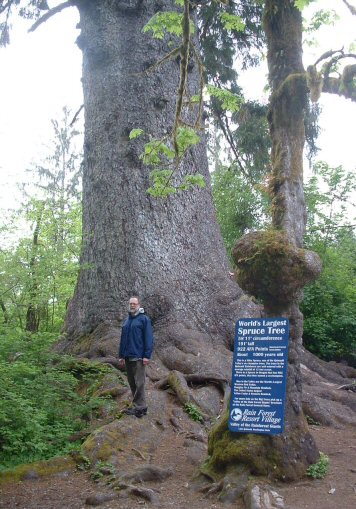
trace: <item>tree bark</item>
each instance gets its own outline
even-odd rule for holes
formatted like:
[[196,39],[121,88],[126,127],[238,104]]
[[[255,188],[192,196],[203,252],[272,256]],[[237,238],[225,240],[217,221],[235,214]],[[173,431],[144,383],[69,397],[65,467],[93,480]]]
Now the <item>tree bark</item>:
[[4,322],[5,324],[9,322],[9,316],[4,302],[1,298],[0,300],[0,306],[2,310],[4,318],[3,324]]
[[37,218],[33,236],[31,257],[29,264],[29,298],[30,300],[26,312],[26,321],[25,330],[33,333],[37,333],[39,329],[40,319],[40,311],[38,303],[36,303],[38,296],[38,267],[37,254],[39,242],[39,236],[41,224],[43,207],[41,207],[37,214]]
[[[149,186],[149,170],[139,160],[144,141],[128,140],[132,128],[139,128],[157,138],[170,132],[174,123],[176,93],[179,79],[179,62],[171,61],[160,67],[158,72],[143,72],[172,50],[167,36],[162,42],[142,33],[143,27],[156,11],[178,9],[173,0],[159,1],[103,1],[78,1],[81,31],[78,42],[83,52],[83,80],[85,111],[84,169],[83,182],[83,247],[80,273],[74,296],[69,306],[65,324],[66,337],[61,348],[91,355],[116,353],[120,322],[125,315],[129,296],[138,293],[154,324],[157,354],[169,369],[179,369],[182,350],[190,342],[192,351],[201,340],[205,360],[190,367],[192,373],[200,367],[206,371],[218,366],[220,372],[230,368],[225,346],[231,349],[235,321],[240,316],[258,316],[259,310],[230,277],[228,262],[213,208],[204,137],[197,147],[191,151],[175,178],[180,179],[183,174],[199,172],[206,177],[206,189],[181,192],[165,199],[152,198],[146,193]],[[190,61],[189,84],[191,94],[197,92],[198,67]],[[219,362],[219,349],[213,345],[221,345],[223,353]]]

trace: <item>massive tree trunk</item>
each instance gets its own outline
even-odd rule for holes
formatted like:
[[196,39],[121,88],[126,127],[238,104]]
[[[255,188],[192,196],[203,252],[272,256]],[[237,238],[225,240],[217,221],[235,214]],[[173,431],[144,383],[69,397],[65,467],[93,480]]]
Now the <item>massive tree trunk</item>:
[[[159,73],[143,73],[169,51],[168,41],[155,41],[142,34],[142,27],[157,9],[175,8],[174,2],[126,1],[112,2],[108,1],[78,1],[82,32],[78,42],[84,53],[83,80],[85,103],[85,133],[83,189],[84,225],[82,267],[74,297],[69,307],[65,326],[66,338],[62,343],[63,349],[92,357],[108,356],[115,353],[121,320],[126,313],[127,298],[133,293],[140,294],[154,323],[156,338],[156,356],[165,372],[175,370],[161,384],[171,384],[184,402],[189,389],[186,382],[192,374],[199,380],[219,382],[223,388],[231,371],[231,353],[234,325],[238,316],[260,316],[260,311],[230,278],[228,263],[214,215],[204,141],[191,151],[180,173],[203,173],[208,183],[207,189],[182,193],[163,200],[151,198],[146,191],[149,184],[148,172],[139,159],[142,146],[128,139],[131,129],[140,127],[156,137],[165,135],[173,126],[178,75],[178,62],[172,61],[160,67]],[[270,118],[273,147],[273,168],[274,226],[283,231],[282,245],[287,244],[287,265],[291,266],[290,245],[296,249],[297,275],[289,282],[291,291],[283,291],[288,298],[285,302],[278,296],[265,300],[265,314],[288,316],[291,322],[291,340],[286,421],[286,432],[278,437],[252,436],[229,433],[225,418],[221,420],[210,441],[210,474],[222,473],[238,463],[253,473],[293,479],[303,474],[307,465],[316,459],[317,452],[306,425],[301,408],[301,380],[298,360],[302,331],[302,318],[298,309],[300,285],[317,273],[318,264],[311,254],[298,257],[304,228],[304,206],[302,184],[302,153],[304,141],[303,108],[306,92],[292,76],[303,71],[301,60],[301,18],[292,1],[266,1],[265,29],[269,38],[269,61],[273,91]],[[190,86],[194,89],[198,79],[197,68],[190,62]],[[265,273],[276,264],[273,260],[262,269]],[[185,380],[178,371],[187,375]]]
[[[137,292],[154,323],[156,340],[156,354],[168,368],[173,369],[185,364],[185,370],[189,372],[205,369],[230,370],[226,347],[231,348],[235,321],[239,316],[259,314],[258,309],[230,277],[228,262],[213,209],[204,139],[190,153],[176,178],[181,178],[183,173],[203,173],[207,182],[206,189],[183,192],[164,199],[153,198],[148,195],[149,171],[140,160],[143,142],[128,140],[132,128],[142,128],[149,135],[160,137],[171,131],[174,121],[176,96],[179,77],[179,62],[173,60],[159,67],[159,71],[143,73],[172,49],[168,40],[158,41],[142,33],[143,26],[157,10],[176,9],[175,2],[129,1],[78,1],[81,31],[78,43],[83,52],[83,79],[85,110],[84,166],[83,183],[83,239],[82,266],[74,297],[69,306],[65,326],[66,338],[62,345],[67,350],[94,356],[107,356],[116,352],[120,323],[126,312],[128,297]],[[193,60],[188,68],[191,91],[197,92],[198,70]],[[192,338],[196,332],[195,340],[202,343],[202,355],[190,366],[184,358],[198,348]],[[213,345],[222,345],[222,358],[218,353],[219,347]]]

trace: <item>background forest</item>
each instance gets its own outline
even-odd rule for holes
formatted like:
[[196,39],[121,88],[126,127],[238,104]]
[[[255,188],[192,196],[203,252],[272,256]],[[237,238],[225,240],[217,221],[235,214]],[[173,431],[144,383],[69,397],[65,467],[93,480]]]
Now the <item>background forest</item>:
[[[91,417],[110,411],[110,399],[96,393],[95,388],[99,377],[111,372],[80,365],[68,356],[58,356],[49,348],[58,339],[69,300],[72,296],[78,273],[81,244],[81,154],[77,149],[81,135],[72,121],[75,114],[64,107],[62,117],[52,120],[52,131],[46,156],[36,162],[28,172],[28,181],[21,184],[22,206],[4,211],[1,221],[0,278],[0,391],[5,391],[0,400],[0,447],[2,454],[2,468],[41,458],[47,458],[80,446],[74,435],[83,430]],[[305,247],[318,253],[324,265],[320,278],[305,289],[302,309],[304,316],[304,346],[323,359],[341,361],[356,367],[356,215],[354,199],[356,189],[354,169],[331,165],[318,159],[318,108],[312,106],[306,124],[309,153],[310,177],[304,186],[308,215]],[[220,74],[223,86],[229,83],[231,90],[241,98],[241,106],[231,114],[223,111],[217,97],[211,97],[207,106],[209,117],[209,144],[212,185],[217,217],[228,254],[238,238],[252,230],[265,229],[270,223],[270,205],[267,191],[270,153],[266,106],[255,101],[244,100],[236,72],[226,75]],[[258,40],[255,56],[250,59],[246,40],[240,55],[245,67],[256,65],[263,50],[263,39],[255,33]],[[334,18],[320,11],[313,20],[316,29],[319,22],[332,23]],[[225,49],[219,57],[221,62],[230,61],[229,45],[222,45]],[[205,59],[209,59],[212,39],[205,38]],[[214,83],[214,66],[211,62],[209,80]],[[73,441],[68,442],[68,436],[74,436]],[[252,34],[257,27],[249,27]]]

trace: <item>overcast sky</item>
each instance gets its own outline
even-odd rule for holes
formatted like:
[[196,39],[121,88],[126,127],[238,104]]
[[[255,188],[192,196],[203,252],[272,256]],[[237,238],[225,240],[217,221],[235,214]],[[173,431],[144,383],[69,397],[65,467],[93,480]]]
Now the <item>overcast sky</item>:
[[[44,147],[53,137],[50,120],[54,118],[60,119],[63,106],[67,106],[74,112],[78,110],[82,103],[81,76],[81,54],[75,43],[79,33],[76,27],[78,16],[75,8],[70,8],[57,15],[38,28],[36,32],[28,34],[26,30],[28,24],[16,20],[10,46],[0,50],[0,67],[1,71],[0,90],[0,188],[1,208],[14,205],[14,183],[24,181],[24,171],[33,162],[47,154]],[[350,169],[355,168],[356,105],[348,100],[325,95],[321,101],[324,111],[321,121],[323,129],[318,145],[323,148],[321,157],[333,165],[343,164]],[[321,34],[324,45],[314,50],[306,55],[306,65],[314,62],[319,55],[328,49],[340,49],[344,43],[349,44],[356,33],[354,20],[340,0],[322,0],[322,8],[337,7],[344,19],[333,28],[323,29]],[[264,72],[254,71],[247,75],[243,81],[246,91],[251,98],[261,94]]]

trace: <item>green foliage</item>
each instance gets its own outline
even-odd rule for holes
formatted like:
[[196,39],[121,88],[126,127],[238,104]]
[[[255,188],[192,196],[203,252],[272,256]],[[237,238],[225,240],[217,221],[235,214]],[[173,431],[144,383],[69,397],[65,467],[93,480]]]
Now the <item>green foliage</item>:
[[243,98],[240,96],[231,92],[231,91],[224,89],[211,85],[206,85],[207,92],[210,96],[215,97],[219,100],[222,109],[228,111],[233,112],[237,112],[240,108],[243,101]]
[[[177,37],[181,37],[183,33],[183,14],[176,12],[159,12],[152,17],[148,22],[143,29],[144,34],[151,31],[154,38],[162,40],[165,37],[166,33],[177,36]],[[195,28],[193,22],[190,22],[190,33],[194,33]]]
[[129,135],[129,139],[131,140],[135,139],[143,134],[145,132],[142,129],[138,128],[136,129],[132,129]]
[[320,453],[320,458],[318,462],[310,466],[307,470],[307,475],[315,479],[322,479],[327,475],[329,468],[329,460],[328,456],[321,452]]
[[200,174],[196,174],[194,175],[186,175],[183,180],[181,184],[178,187],[179,190],[185,191],[191,188],[192,187],[196,186],[200,188],[204,188],[206,185],[204,177]]
[[308,33],[314,32],[324,25],[334,25],[336,21],[340,19],[335,10],[330,10],[332,11],[321,9],[316,12],[312,17],[308,25],[304,27],[304,31]]
[[307,421],[307,422],[309,425],[320,426],[320,422],[317,421],[312,417],[306,414],[305,413],[305,417]]
[[347,360],[355,365],[356,332],[356,237],[354,232],[355,216],[355,209],[352,199],[352,195],[356,187],[354,174],[346,171],[341,167],[332,168],[322,161],[315,166],[315,174],[306,186],[305,191],[308,210],[307,233],[305,240],[307,247],[317,252],[322,259],[323,271],[319,278],[305,289],[302,309],[304,316],[304,344],[311,351],[325,360]]
[[80,184],[81,173],[80,156],[75,147],[75,139],[78,133],[69,126],[70,112],[64,109],[62,122],[52,121],[54,135],[48,156],[31,171],[32,182],[31,197],[28,196],[26,185],[24,189],[25,202],[21,209],[7,214],[3,219],[7,223],[2,225],[3,240],[7,235],[7,240],[0,252],[0,299],[3,305],[4,321],[31,331],[41,330],[45,331],[58,330],[62,322],[68,300],[72,295],[79,267],[79,256],[81,240],[81,219]]
[[191,128],[185,127],[179,127],[177,132],[176,141],[178,148],[178,157],[180,158],[184,155],[187,150],[197,144],[200,140],[200,136],[196,132],[196,131]]
[[217,213],[217,218],[227,251],[229,255],[237,239],[250,230],[262,228],[266,220],[266,208],[267,204],[266,199],[257,185],[253,186],[239,173],[236,167],[227,167],[221,166],[217,171],[213,172],[212,176],[213,198]]
[[203,415],[197,407],[197,406],[192,403],[189,402],[184,405],[184,411],[189,415],[191,419],[197,422],[203,423],[204,421]]
[[245,24],[241,18],[241,17],[236,15],[225,12],[222,12],[220,15],[221,20],[225,29],[227,30],[231,30],[242,31],[245,29]]
[[115,466],[108,462],[100,461],[98,461],[95,466],[94,470],[91,472],[90,476],[94,481],[98,481],[102,479],[106,476],[109,475],[113,475],[115,472]]
[[[246,28],[246,34],[240,36],[244,41],[240,49],[241,53],[246,53],[246,59],[253,61],[251,54],[246,48],[256,43],[256,31],[260,31],[260,24],[261,6],[255,5],[251,6],[249,2],[242,1],[239,6],[232,2],[210,2],[206,5],[198,7],[194,12],[199,20],[197,27],[204,26],[201,43],[206,50],[203,55],[214,54],[214,70],[218,62],[222,61],[218,71],[214,73],[214,86],[210,84],[204,89],[211,97],[209,108],[214,114],[217,110],[221,116],[228,111],[234,113],[238,112],[243,101],[235,80],[236,75],[235,71],[231,71],[234,51],[234,44],[224,44],[225,40],[236,40]],[[202,112],[201,103],[205,70],[196,54],[197,50],[191,50],[191,58],[195,60],[198,66],[200,74],[200,90],[196,90],[196,94],[185,96],[188,88],[186,81],[189,77],[185,76],[181,68],[179,95],[177,102],[176,117],[169,143],[167,139],[157,140],[152,140],[146,145],[142,158],[145,164],[154,166],[154,171],[150,174],[153,185],[148,189],[148,193],[154,196],[167,196],[181,190],[186,190],[195,185],[204,186],[200,175],[189,175],[183,178],[183,182],[176,182],[173,174],[169,175],[170,167],[176,172],[187,150],[199,141],[198,131],[201,125]],[[163,39],[167,33],[183,38],[183,15],[178,12],[157,12],[144,28],[144,32],[152,32],[154,37]],[[182,45],[165,58],[169,61],[177,51],[184,52],[186,48],[185,44],[186,40],[182,40]],[[181,0],[175,3],[181,7],[187,7],[189,3]],[[216,40],[223,27],[226,35],[221,36],[221,41]],[[224,55],[223,60],[215,54],[221,49]],[[194,48],[195,42],[190,39],[190,48]],[[192,122],[193,111],[197,118]],[[208,38],[212,44],[209,48],[207,43]],[[194,128],[182,127],[188,125],[194,125]],[[231,33],[228,37],[226,28]],[[184,118],[189,111],[188,119]],[[218,31],[214,25],[220,26]],[[174,156],[170,150],[174,150]],[[223,88],[222,84],[228,85]],[[226,119],[231,117],[226,115]]]
[[295,0],[294,4],[298,9],[302,11],[305,8],[312,3],[316,1],[317,0]]
[[147,193],[154,197],[166,197],[179,191],[186,191],[196,186],[200,188],[204,188],[206,184],[204,178],[201,174],[190,175],[186,175],[180,185],[175,186],[170,183],[174,175],[173,170],[154,170],[149,174],[153,182],[153,186],[152,186],[147,189]]
[[[242,69],[257,64],[260,60],[264,38],[261,22],[263,7],[261,3],[242,0],[238,2],[225,2],[225,6],[217,2],[204,2],[199,8],[198,15],[199,19],[198,28],[200,43],[203,54],[203,62],[206,73],[207,82],[230,88],[234,92],[238,92],[237,80],[238,74],[237,67],[232,64],[237,58]],[[240,19],[244,25],[244,30],[226,30],[223,21],[229,19],[230,14],[233,20],[240,26],[236,19]]]
[[[22,327],[26,325],[26,312],[30,305],[35,309],[39,320],[39,327],[43,330],[57,330],[62,321],[68,299],[71,297],[79,268],[79,257],[81,234],[81,207],[80,203],[73,204],[70,209],[63,212],[56,210],[51,201],[42,201],[31,199],[27,205],[27,210],[23,210],[17,213],[18,229],[23,228],[23,219],[31,228],[32,232],[25,234],[0,252],[0,294],[7,311],[7,320]],[[37,225],[38,243],[34,245],[34,232]],[[33,220],[38,213],[40,221]]]
[[28,334],[18,329],[2,327],[0,333],[1,350],[0,355],[0,444],[1,468],[8,468],[16,465],[67,453],[70,449],[78,449],[80,442],[68,442],[68,437],[86,427],[88,420],[101,415],[102,409],[109,412],[111,403],[106,399],[93,396],[99,381],[112,368],[76,360],[69,357],[62,357],[50,352],[50,348],[57,336],[49,333]]
[[146,165],[160,166],[165,164],[169,161],[173,161],[175,154],[174,150],[169,147],[165,142],[159,139],[155,139],[145,144],[143,153],[140,157]]
[[144,145],[144,151],[140,157],[146,165],[153,166],[154,170],[150,172],[150,177],[153,183],[147,190],[148,194],[155,197],[166,197],[179,191],[186,191],[192,187],[197,186],[201,188],[205,186],[204,178],[200,174],[190,175],[185,175],[181,182],[175,182],[175,172],[187,151],[200,141],[200,137],[192,128],[180,126],[177,130],[175,139],[176,151],[171,148],[165,139],[154,139]]
[[171,185],[171,180],[174,174],[173,170],[154,170],[149,174],[153,182],[153,186],[152,186],[147,189],[147,193],[154,197],[167,197],[168,195],[173,194],[177,192],[176,186]]

